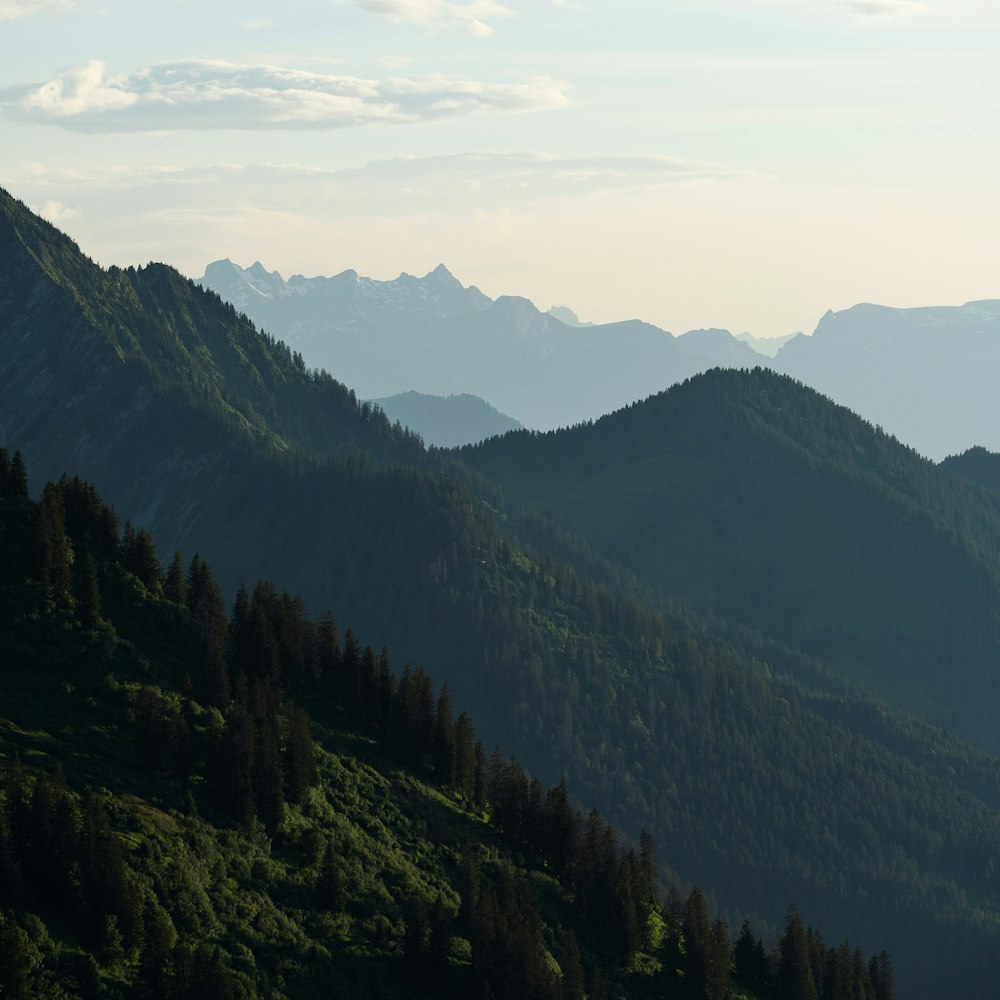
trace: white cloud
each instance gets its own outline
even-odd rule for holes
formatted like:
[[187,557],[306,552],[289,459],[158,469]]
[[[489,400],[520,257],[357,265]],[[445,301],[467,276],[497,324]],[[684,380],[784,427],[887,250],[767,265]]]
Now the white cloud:
[[273,22],[268,19],[253,19],[242,22],[241,26],[244,30],[251,31],[256,31],[269,29],[273,27]]
[[368,11],[388,17],[394,21],[420,24],[432,29],[444,27],[458,27],[477,37],[489,37],[495,30],[489,22],[515,16],[515,11],[496,0],[468,0],[464,2],[450,2],[446,0],[357,0],[359,6]]
[[382,80],[310,72],[267,65],[241,65],[217,61],[191,61],[160,64],[131,74],[111,74],[103,62],[93,61],[84,66],[67,70],[40,86],[9,88],[0,96],[0,105],[8,115],[30,122],[54,124],[82,132],[101,133],[190,129],[227,129],[260,130],[304,129],[323,130],[370,124],[407,123],[451,118],[483,111],[524,112],[558,108],[569,104],[567,83],[547,77],[533,77],[518,83],[492,83],[456,79],[441,74],[420,78],[393,77]]
[[25,95],[21,104],[28,117],[36,113],[42,116],[70,117],[88,113],[98,113],[127,108],[137,102],[138,97],[126,88],[126,77],[107,74],[105,64],[93,61],[82,67],[70,69]]
[[79,217],[79,211],[65,205],[57,200],[49,200],[41,204],[31,206],[33,211],[55,225],[61,225],[70,220]]
[[9,20],[28,15],[46,9],[57,9],[72,6],[67,0],[0,0],[0,20]]

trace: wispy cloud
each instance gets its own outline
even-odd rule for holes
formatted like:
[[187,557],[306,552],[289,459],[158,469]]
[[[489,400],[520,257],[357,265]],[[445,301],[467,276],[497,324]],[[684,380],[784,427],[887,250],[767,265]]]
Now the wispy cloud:
[[539,153],[467,153],[441,156],[399,157],[372,161],[355,168],[333,168],[277,162],[252,164],[218,163],[200,166],[90,169],[27,164],[11,179],[40,193],[40,197],[73,191],[76,198],[87,198],[101,191],[114,191],[122,198],[128,190],[160,189],[156,201],[164,200],[167,188],[184,189],[182,199],[198,201],[202,190],[217,207],[226,200],[219,192],[239,192],[253,200],[257,191],[270,193],[270,199],[290,207],[300,201],[307,208],[322,203],[336,216],[338,204],[350,215],[378,214],[391,210],[426,212],[480,210],[485,206],[527,204],[548,199],[563,199],[613,191],[639,191],[707,181],[726,181],[743,175],[725,164],[681,157],[638,155],[565,157]]
[[273,27],[273,22],[269,19],[252,19],[241,22],[241,26],[244,30],[253,31],[267,30]]
[[532,77],[517,83],[491,83],[434,75],[420,78],[392,77],[381,80],[311,72],[266,65],[242,65],[216,61],[191,61],[160,64],[131,74],[113,74],[103,62],[93,61],[84,66],[68,69],[44,84],[9,88],[0,95],[0,105],[8,115],[30,122],[53,124],[77,131],[99,133],[190,129],[297,130],[324,130],[374,124],[396,124],[446,119],[481,112],[529,112],[563,107],[569,103],[567,83],[547,77]]
[[49,200],[40,204],[31,206],[33,211],[55,225],[61,225],[68,221],[79,217],[80,212],[76,209],[70,207],[57,200]]
[[907,16],[922,13],[930,9],[928,4],[911,0],[842,0],[843,5],[860,15],[868,17]]
[[70,0],[0,0],[0,20],[9,20],[35,13],[47,9],[67,8],[71,6]]
[[371,12],[388,17],[394,21],[420,24],[432,29],[456,27],[474,36],[487,38],[496,31],[490,22],[515,16],[515,11],[496,0],[468,0],[464,2],[451,2],[447,0],[357,0],[360,7]]

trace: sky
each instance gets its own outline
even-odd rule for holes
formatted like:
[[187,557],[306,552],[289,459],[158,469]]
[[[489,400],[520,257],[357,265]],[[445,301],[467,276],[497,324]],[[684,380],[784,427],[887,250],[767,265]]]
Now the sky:
[[0,185],[70,234],[87,254],[104,265],[166,261],[193,278],[219,257],[307,277],[351,268],[376,278],[425,273],[440,263],[489,295],[523,294],[541,308],[564,304],[591,322],[641,318],[676,333],[707,326],[768,337],[813,329],[823,313],[866,301],[896,306],[942,305],[1000,296],[1000,4],[986,0],[327,0],[271,2],[215,0],[0,0]]

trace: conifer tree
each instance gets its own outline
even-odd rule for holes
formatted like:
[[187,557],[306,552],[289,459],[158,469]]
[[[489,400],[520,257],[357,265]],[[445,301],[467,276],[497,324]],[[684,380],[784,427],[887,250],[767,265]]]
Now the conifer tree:
[[584,978],[581,955],[575,934],[570,930],[564,935],[560,957],[560,966],[562,974],[562,1000],[585,1000]]
[[126,570],[138,578],[150,592],[157,593],[161,590],[162,571],[152,538],[144,527],[136,533],[127,521],[123,534],[122,549],[123,562]]
[[37,531],[39,559],[38,563],[39,577],[46,587],[47,593],[58,606],[66,606],[69,600],[73,552],[65,530],[65,513],[61,494],[54,484],[50,483],[45,486],[38,514]]
[[81,623],[86,630],[95,629],[102,623],[101,614],[101,603],[100,584],[96,564],[89,551],[85,550],[76,563],[78,606]]
[[789,910],[784,934],[780,944],[781,961],[780,984],[780,995],[783,1000],[817,1000],[817,991],[813,976],[810,951],[805,927],[797,910],[793,905]]
[[310,730],[309,718],[305,711],[298,707],[292,707],[288,713],[285,749],[283,757],[286,795],[289,801],[297,803],[301,801],[307,789],[317,781],[317,772],[314,745]]
[[332,842],[328,841],[325,846],[320,864],[315,888],[317,905],[331,912],[341,912],[346,902],[346,881],[337,860],[336,853]]
[[187,605],[187,582],[184,570],[182,554],[178,549],[174,554],[167,571],[164,583],[164,596],[169,600],[180,605]]
[[26,499],[29,495],[27,471],[23,457],[20,451],[16,450],[10,461],[7,484],[7,496],[16,499]]
[[475,733],[469,714],[464,710],[455,723],[454,732],[454,785],[466,801],[473,799],[475,772]]
[[436,781],[440,784],[450,787],[455,784],[456,762],[456,750],[455,725],[452,717],[451,696],[446,681],[442,688],[436,707],[433,742],[433,764]]
[[882,950],[880,954],[871,958],[869,964],[869,975],[875,995],[875,1000],[895,1000],[894,975],[890,959],[886,951]]
[[342,661],[339,634],[336,623],[331,613],[327,611],[319,619],[316,632],[318,682],[322,690],[337,701],[341,698],[341,673]]

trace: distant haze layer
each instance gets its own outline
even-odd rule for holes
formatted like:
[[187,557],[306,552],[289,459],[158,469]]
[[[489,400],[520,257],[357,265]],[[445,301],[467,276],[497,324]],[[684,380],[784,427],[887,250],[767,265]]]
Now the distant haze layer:
[[866,304],[824,315],[812,336],[793,335],[769,341],[720,329],[697,329],[678,336],[637,319],[605,324],[582,323],[573,310],[563,305],[543,314],[528,298],[507,296],[492,300],[475,286],[465,286],[442,265],[422,277],[403,274],[391,281],[378,281],[349,270],[331,277],[284,277],[258,263],[245,269],[227,259],[210,264],[200,282],[301,353],[309,366],[325,368],[366,398],[382,398],[410,391],[437,396],[472,393],[528,427],[545,430],[600,417],[712,367],[773,367],[821,391],[936,461],[976,445],[1000,451],[1000,423],[992,377],[1000,365],[1000,301],[988,300],[958,306],[900,309]]

